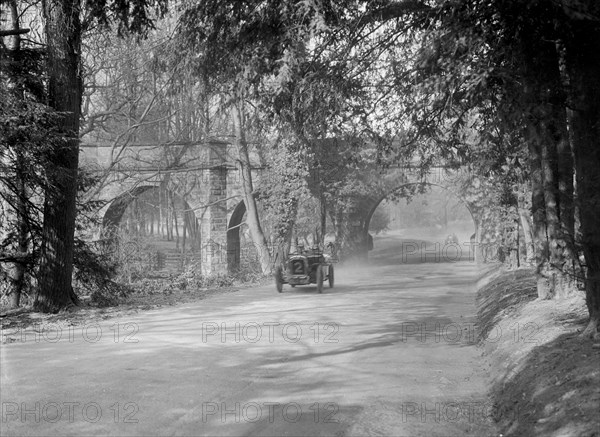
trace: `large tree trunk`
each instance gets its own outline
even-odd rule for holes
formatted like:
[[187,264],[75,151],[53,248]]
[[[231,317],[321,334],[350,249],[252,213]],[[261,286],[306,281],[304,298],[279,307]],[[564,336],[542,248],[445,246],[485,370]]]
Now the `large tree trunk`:
[[235,140],[238,152],[238,156],[242,181],[242,186],[244,193],[244,201],[246,208],[246,219],[252,240],[255,246],[263,273],[268,273],[271,269],[271,256],[269,251],[268,244],[261,226],[258,210],[254,194],[251,170],[251,164],[249,156],[248,147],[245,136],[243,111],[240,107],[243,103],[239,102],[232,105],[232,116],[234,124]]
[[[568,164],[569,139],[566,122],[565,96],[562,90],[562,81],[559,65],[559,58],[556,46],[551,40],[554,35],[554,27],[540,29],[533,27],[524,29],[522,39],[522,66],[524,89],[524,102],[529,113],[528,119],[527,140],[529,144],[532,166],[534,232],[537,246],[538,297],[544,299],[566,296],[573,288],[572,272],[573,260],[573,245],[569,243],[568,236],[564,231],[573,226],[573,186],[567,182],[572,172],[567,169],[559,170],[559,164]],[[540,35],[543,31],[549,34],[547,40],[540,40]],[[545,236],[542,232],[545,224]],[[543,218],[544,224],[539,223]]]
[[81,100],[80,60],[81,32],[79,17],[80,13],[80,2],[76,0],[48,1],[43,2],[43,10],[46,23],[46,51],[48,58],[49,105],[60,113],[60,128],[66,138],[63,143],[55,146],[49,154],[48,159],[52,168],[48,169],[48,176],[53,185],[45,193],[41,254],[41,261],[38,278],[38,290],[33,309],[44,312],[56,312],[77,303],[72,287],[73,258],[79,149],[78,137]]
[[[549,251],[549,261],[546,273],[548,278],[551,282],[551,293],[548,298],[567,296],[573,289],[573,279],[572,275],[573,257],[572,245],[564,231],[573,224],[573,192],[567,192],[563,184],[563,193],[559,189],[560,185],[559,158],[558,151],[568,146],[568,135],[566,127],[566,113],[563,107],[554,105],[548,109],[546,120],[539,123],[542,129],[541,135],[542,163],[543,181]],[[568,178],[568,170],[563,169],[563,177]],[[571,205],[567,208],[563,207],[563,203]],[[565,212],[565,216],[561,216],[561,212]],[[563,224],[563,220],[567,221],[567,225]],[[572,191],[573,186],[571,181],[570,187]],[[571,216],[566,216],[567,212]],[[572,178],[572,169],[570,173]]]
[[567,42],[567,65],[571,86],[571,98],[573,109],[571,118],[575,161],[577,194],[581,225],[581,244],[584,252],[586,272],[585,284],[586,292],[586,301],[590,317],[589,323],[583,335],[596,334],[600,332],[600,173],[600,55],[600,26],[594,22],[576,22],[573,29],[573,38]]

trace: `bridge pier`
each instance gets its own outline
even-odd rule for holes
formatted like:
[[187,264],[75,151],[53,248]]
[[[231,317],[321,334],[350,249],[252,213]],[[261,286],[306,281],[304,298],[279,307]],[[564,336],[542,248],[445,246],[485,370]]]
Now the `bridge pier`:
[[202,275],[227,274],[227,169],[224,163],[226,162],[227,144],[220,142],[209,143],[209,160],[211,167],[209,171],[206,206],[201,218],[201,237],[203,242],[201,251],[202,259]]

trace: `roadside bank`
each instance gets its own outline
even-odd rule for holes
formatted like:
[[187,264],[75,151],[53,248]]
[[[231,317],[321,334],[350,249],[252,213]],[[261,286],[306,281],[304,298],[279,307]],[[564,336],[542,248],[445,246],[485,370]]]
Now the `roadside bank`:
[[547,301],[537,299],[534,271],[530,269],[507,270],[490,270],[479,282],[477,300],[478,312],[479,342],[488,363],[491,380],[490,397],[495,406],[495,420],[501,434],[507,436],[600,436],[600,345],[598,341],[582,338],[580,334],[586,326],[587,316],[583,292],[564,300]]

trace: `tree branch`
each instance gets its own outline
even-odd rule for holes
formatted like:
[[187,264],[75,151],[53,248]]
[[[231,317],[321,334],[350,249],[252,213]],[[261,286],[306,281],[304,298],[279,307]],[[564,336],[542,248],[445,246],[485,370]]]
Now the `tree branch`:
[[404,1],[390,3],[380,8],[365,13],[358,21],[358,26],[363,26],[370,23],[381,22],[399,18],[411,13],[420,12],[428,12],[434,10],[422,1],[418,0],[402,0]]
[[33,256],[31,253],[15,252],[0,252],[0,262],[26,262]]
[[16,35],[24,34],[30,32],[30,29],[26,28],[22,28],[24,29],[16,29],[0,30],[0,37]]

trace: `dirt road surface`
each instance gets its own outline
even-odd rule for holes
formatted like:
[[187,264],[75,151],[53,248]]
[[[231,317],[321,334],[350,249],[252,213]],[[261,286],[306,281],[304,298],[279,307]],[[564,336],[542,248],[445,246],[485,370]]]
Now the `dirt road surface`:
[[492,415],[496,414],[485,396],[488,387],[480,350],[475,346],[474,305],[477,266],[473,261],[437,262],[433,254],[424,262],[423,256],[397,239],[378,240],[368,265],[337,270],[335,287],[318,295],[314,286],[292,288],[286,285],[280,295],[273,286],[253,288],[171,308],[148,311],[125,319],[113,319],[84,326],[40,326],[21,332],[20,341],[1,345],[1,435],[62,435],[85,436],[115,435],[298,436],[353,436],[376,435],[409,436],[494,435]]

